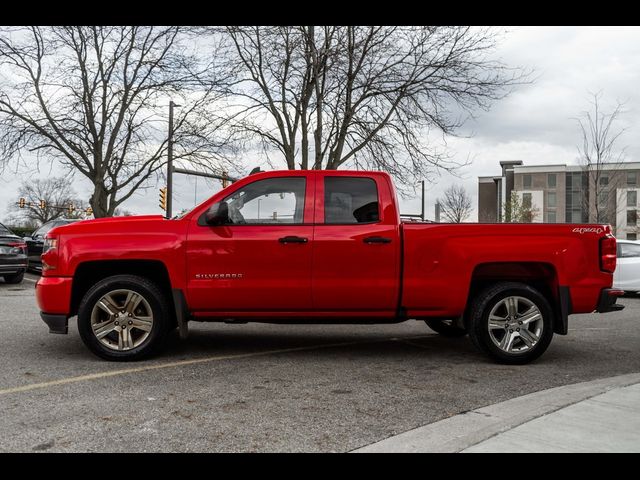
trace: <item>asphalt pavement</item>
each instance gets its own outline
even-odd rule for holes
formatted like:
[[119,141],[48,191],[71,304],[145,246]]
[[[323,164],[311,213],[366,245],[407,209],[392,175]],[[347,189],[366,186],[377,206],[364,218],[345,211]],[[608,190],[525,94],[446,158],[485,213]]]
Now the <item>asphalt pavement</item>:
[[[164,354],[148,361],[122,364],[103,361],[92,355],[83,345],[72,320],[69,335],[51,335],[40,319],[33,294],[33,282],[26,281],[19,286],[0,284],[0,432],[0,452],[31,451],[79,452],[118,451],[119,445],[127,445],[130,451],[226,452],[233,451],[295,451],[348,452],[493,406],[561,387],[640,373],[640,298],[622,298],[627,308],[621,312],[571,316],[569,336],[555,336],[550,348],[537,362],[522,366],[497,365],[474,349],[468,339],[446,339],[430,331],[423,322],[411,321],[393,325],[276,325],[251,323],[244,325],[190,323],[190,337],[183,342],[174,334]],[[542,399],[538,416],[522,415],[523,422],[502,422],[487,429],[490,435],[460,448],[498,448],[481,442],[498,440],[502,434],[553,413],[545,411]],[[596,394],[584,396],[554,411],[579,405],[582,400],[598,401],[597,395],[612,391],[613,383]]]

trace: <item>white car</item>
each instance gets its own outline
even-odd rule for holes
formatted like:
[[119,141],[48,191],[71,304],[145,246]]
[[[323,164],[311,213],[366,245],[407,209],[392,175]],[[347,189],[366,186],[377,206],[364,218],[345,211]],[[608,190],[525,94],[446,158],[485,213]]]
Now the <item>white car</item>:
[[629,292],[640,292],[640,241],[623,240],[617,239],[617,265],[614,272],[613,287]]

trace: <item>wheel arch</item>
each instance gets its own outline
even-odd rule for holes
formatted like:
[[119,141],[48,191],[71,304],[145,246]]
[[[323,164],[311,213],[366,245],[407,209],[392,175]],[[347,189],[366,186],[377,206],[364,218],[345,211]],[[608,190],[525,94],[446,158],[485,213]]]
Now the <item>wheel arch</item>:
[[[568,316],[571,312],[571,306],[570,293],[568,287],[559,285],[557,270],[553,264],[544,262],[523,262],[490,262],[479,264],[473,269],[467,302],[467,306],[471,305],[473,298],[481,291],[498,282],[509,281],[526,284],[539,291],[547,300],[551,306],[554,316],[553,322],[554,328],[554,333],[566,334],[568,330]],[[465,318],[468,318],[468,311],[465,311]]]
[[167,297],[171,307],[174,307],[171,282],[167,267],[164,263],[158,260],[107,260],[105,261],[89,261],[79,264],[73,276],[70,311],[70,316],[76,315],[81,301],[90,288],[98,282],[108,277],[125,274],[136,275],[154,282]]

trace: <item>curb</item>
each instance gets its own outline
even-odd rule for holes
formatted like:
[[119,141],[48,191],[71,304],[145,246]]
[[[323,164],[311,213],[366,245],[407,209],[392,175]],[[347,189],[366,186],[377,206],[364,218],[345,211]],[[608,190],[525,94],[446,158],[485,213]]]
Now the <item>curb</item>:
[[423,452],[436,453],[452,453],[459,452],[498,434],[509,430],[534,419],[614,389],[640,383],[640,372],[548,389],[477,409],[417,428],[354,450],[351,453],[380,453],[384,452],[405,453]]

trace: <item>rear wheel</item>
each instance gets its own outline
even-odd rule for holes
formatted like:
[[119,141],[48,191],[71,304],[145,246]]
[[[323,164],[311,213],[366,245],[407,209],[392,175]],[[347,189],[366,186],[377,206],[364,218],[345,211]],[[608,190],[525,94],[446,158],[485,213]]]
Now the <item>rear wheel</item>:
[[451,337],[453,338],[466,336],[468,331],[464,328],[455,325],[454,320],[441,320],[429,319],[425,320],[426,324],[433,330],[441,335],[445,337]]
[[476,296],[471,306],[469,318],[469,336],[476,347],[501,363],[512,364],[525,364],[537,358],[548,348],[553,336],[553,312],[546,298],[537,290],[525,284],[513,282],[500,282],[486,289]]
[[158,352],[165,345],[171,320],[169,307],[165,297],[157,286],[146,278],[130,275],[117,275],[105,279],[99,282],[87,292],[80,304],[78,314],[78,329],[83,342],[93,353],[105,359],[121,361],[136,360],[148,357]]
[[18,284],[22,282],[24,278],[24,272],[20,272],[15,274],[9,275],[4,275],[5,282],[9,284]]

